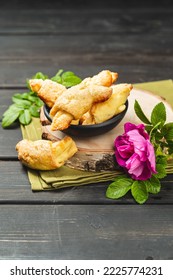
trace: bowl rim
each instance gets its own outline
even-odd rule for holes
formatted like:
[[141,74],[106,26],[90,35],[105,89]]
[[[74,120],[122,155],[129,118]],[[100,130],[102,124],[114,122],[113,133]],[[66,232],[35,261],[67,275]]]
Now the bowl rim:
[[[69,128],[72,127],[70,128],[75,128],[79,129],[78,128],[82,129],[91,128],[91,129],[95,128],[104,127],[113,123],[119,120],[120,119],[122,119],[126,113],[128,109],[129,103],[128,98],[125,103],[123,103],[127,106],[126,107],[123,111],[109,119],[101,123],[96,124],[84,125],[80,124],[74,125],[76,124],[70,124]],[[43,110],[46,117],[51,123],[52,121],[52,119],[49,114],[50,109],[45,103],[43,106]]]

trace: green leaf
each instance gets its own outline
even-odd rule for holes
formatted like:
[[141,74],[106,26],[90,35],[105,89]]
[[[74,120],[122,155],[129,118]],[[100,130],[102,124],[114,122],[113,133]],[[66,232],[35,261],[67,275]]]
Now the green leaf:
[[173,140],[173,122],[169,123],[166,123],[162,128],[162,133],[164,136],[166,140]]
[[168,145],[168,149],[169,155],[173,153],[173,141],[168,141],[167,139]]
[[160,122],[161,122],[161,126],[163,126],[166,120],[166,110],[164,105],[163,102],[161,102],[157,104],[153,109],[151,113],[151,122],[153,125],[154,126],[158,124]]
[[51,80],[52,80],[61,84],[65,86],[65,87],[69,87],[79,84],[81,81],[81,79],[77,76],[73,73],[75,72],[68,71],[64,72],[63,71],[61,68],[56,75],[51,78]]
[[32,106],[31,104],[31,107],[29,109],[30,112],[33,117],[39,117],[40,115],[40,107],[37,106],[33,104]]
[[143,182],[145,181],[134,181],[133,185],[132,183],[131,191],[132,195],[137,203],[141,204],[145,203],[148,198],[148,194],[145,183]]
[[133,182],[133,180],[129,178],[122,176],[118,176],[108,187],[106,193],[106,197],[113,199],[117,199],[125,195],[130,189]]
[[24,108],[26,108],[30,107],[32,103],[28,100],[18,98],[18,97],[13,96],[12,98],[13,102],[19,105]]
[[62,78],[58,75],[56,75],[52,77],[51,80],[60,84],[62,84]]
[[40,79],[44,80],[48,78],[49,77],[41,72],[37,72],[33,77],[32,75],[32,79]]
[[33,95],[29,95],[27,99],[33,103],[36,103],[38,99],[39,100],[40,100],[37,96]]
[[166,170],[165,166],[164,166],[161,164],[157,164],[156,167],[156,169],[158,173],[156,175],[157,178],[161,179],[165,177],[166,175]]
[[28,99],[29,95],[30,97],[30,92],[24,92],[26,93],[22,93],[21,96],[22,99]]
[[3,113],[3,117],[4,117],[9,114],[11,114],[13,110],[16,111],[20,110],[19,109],[18,105],[17,104],[13,104],[9,106],[7,110]]
[[21,93],[17,93],[12,96],[19,99],[23,99],[23,94]]
[[28,109],[25,109],[23,113],[20,114],[19,119],[20,123],[24,125],[26,125],[30,123],[32,119],[30,112]]
[[74,86],[80,83],[81,81],[81,79],[72,72],[68,71],[66,73],[65,71],[62,75],[62,83],[65,87],[69,87]]
[[56,74],[56,75],[51,78],[52,81],[62,84],[62,80],[61,75],[63,73],[63,69],[60,69]]
[[142,110],[137,100],[135,100],[134,109],[136,114],[140,120],[146,124],[151,124],[151,123],[146,116]]
[[159,179],[155,177],[155,176],[154,174],[151,178],[151,179],[146,180],[145,182],[147,190],[149,193],[156,194],[160,192],[161,186]]
[[18,108],[14,103],[15,106],[13,106],[13,105],[8,108],[3,115],[2,123],[2,127],[5,128],[13,124],[18,118],[23,109],[22,110],[19,106]]

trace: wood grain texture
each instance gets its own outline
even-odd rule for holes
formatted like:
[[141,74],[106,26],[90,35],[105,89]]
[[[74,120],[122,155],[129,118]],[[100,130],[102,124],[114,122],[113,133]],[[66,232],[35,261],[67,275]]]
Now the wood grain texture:
[[69,69],[74,71],[83,78],[89,75],[92,75],[104,68],[120,72],[119,82],[127,81],[132,83],[172,78],[172,67],[173,63],[172,42],[172,12],[171,7],[168,9],[117,9],[116,7],[106,10],[99,9],[95,10],[79,9],[68,9],[60,10],[52,9],[36,11],[32,10],[11,10],[7,11],[2,9],[0,12],[0,38],[1,46],[0,59],[2,72],[0,70],[0,86],[24,86],[26,77],[31,77],[36,71],[42,71],[49,75],[54,75],[59,68]]
[[[15,0],[10,3],[2,1],[0,15],[0,117],[10,104],[13,93],[26,91],[25,80],[40,70],[51,77],[60,69],[71,70],[83,78],[99,72],[103,69],[108,69],[119,72],[119,82],[135,83],[168,79],[172,79],[173,68],[172,1],[168,0],[163,1],[157,0],[157,5],[152,1],[148,3],[135,0],[130,1],[127,8],[127,1],[79,1],[62,0],[58,1],[24,1]],[[58,191],[32,192],[25,168],[18,162],[15,145],[21,138],[20,128],[8,129],[0,129],[0,259],[118,259],[173,259],[173,245],[172,241],[173,231],[173,187],[173,175],[168,176],[162,180],[162,189],[158,195],[151,195],[146,204],[142,206],[136,205],[130,194],[117,201],[110,200],[105,198],[105,191],[108,185],[103,183],[73,188],[62,189]]]
[[113,34],[130,35],[135,34],[137,35],[145,33],[151,34],[171,31],[171,27],[173,23],[172,14],[172,9],[161,9],[151,8],[150,10],[142,9],[134,10],[132,7],[125,10],[114,6],[110,9],[100,9],[100,7],[91,10],[87,9],[76,9],[72,10],[68,8],[66,9],[43,9],[35,11],[32,9],[20,9],[20,13],[18,10],[8,10],[8,11],[1,9],[0,14],[0,34],[10,35],[15,34],[25,35],[50,34],[54,35],[59,34],[100,34]]
[[[117,200],[111,200],[106,198],[105,195],[106,190],[110,182],[99,183],[97,184],[92,184],[79,187],[71,187],[53,191],[46,191],[32,192],[31,189],[26,170],[19,161],[12,161],[0,160],[0,204],[30,204],[28,205],[37,204],[61,204],[69,205],[82,204],[97,204],[95,205],[103,204],[114,205],[129,204],[136,205],[130,193],[121,199]],[[173,179],[173,175],[170,175],[162,180],[162,188],[160,193],[156,195],[151,195],[146,204],[152,204],[160,205],[171,204],[173,200],[173,190],[172,185]]]
[[138,206],[130,206],[87,205],[83,206],[77,205],[61,205],[57,206],[43,205],[32,205],[32,207],[25,205],[4,205],[0,207],[0,259],[64,259],[68,260],[77,259],[116,259],[145,259],[149,258],[165,260],[173,258],[173,254],[171,249],[173,245],[172,241],[173,229],[173,210],[172,206],[146,206],[140,207],[140,212]]

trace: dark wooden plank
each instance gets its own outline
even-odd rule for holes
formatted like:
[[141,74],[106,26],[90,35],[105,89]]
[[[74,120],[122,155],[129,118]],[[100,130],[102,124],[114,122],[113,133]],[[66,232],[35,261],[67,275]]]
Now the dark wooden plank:
[[17,159],[17,153],[15,149],[16,144],[22,139],[22,136],[20,128],[17,125],[17,128],[11,128],[3,129],[0,122],[0,159],[7,159],[5,160],[12,159]]
[[3,71],[0,71],[0,87],[19,85],[24,87],[26,78],[31,76],[38,71],[42,71],[50,75],[54,75],[58,69],[63,68],[67,70],[71,70],[84,77],[95,74],[97,70],[108,69],[119,72],[119,82],[138,82],[172,78],[173,55],[172,50],[173,41],[172,37],[168,34],[163,38],[163,34],[156,36],[150,35],[145,38],[145,33],[142,39],[138,36],[95,35],[87,36],[82,35],[36,36],[0,36],[1,46],[0,60]]
[[137,259],[148,259],[167,260],[173,258],[172,242],[173,230],[173,210],[172,206],[144,206],[140,207],[136,206],[90,205],[85,206],[75,205],[44,206],[36,205],[31,206],[23,205],[18,206],[4,205],[0,207],[0,259],[60,259],[64,260],[81,259],[108,259],[115,260],[128,259],[132,260]]
[[[81,56],[86,56],[90,57],[90,54],[95,54],[97,59],[104,55],[108,59],[112,58],[114,54],[116,60],[117,59],[123,61],[133,55],[134,63],[139,62],[143,55],[148,55],[151,59],[150,63],[152,63],[157,56],[161,54],[161,59],[164,55],[168,58],[168,54],[171,60],[172,58],[172,48],[173,39],[169,34],[165,34],[164,39],[162,33],[157,34],[157,36],[153,36],[153,34],[148,34],[144,37],[145,33],[141,35],[140,40],[138,35],[128,35],[124,36],[115,34],[96,34],[88,36],[82,34],[78,35],[79,34],[57,35],[59,36],[53,35],[23,36],[15,35],[7,36],[1,35],[0,39],[1,41],[1,49],[0,60],[8,60],[17,59],[20,61],[23,59],[29,59],[33,61],[43,59],[50,59],[50,64],[52,60],[57,60],[58,56],[63,56],[67,58],[72,55],[78,59]],[[121,55],[125,55],[124,59]]]
[[3,9],[8,10],[9,8],[14,9],[20,10],[20,9],[24,8],[28,10],[31,9],[38,9],[36,10],[45,9],[60,9],[69,8],[73,10],[78,9],[84,9],[88,8],[93,9],[104,8],[102,9],[113,7],[121,7],[125,9],[132,7],[137,8],[135,7],[143,8],[148,7],[146,8],[151,8],[155,7],[156,9],[159,7],[163,8],[167,7],[168,8],[172,6],[172,1],[170,0],[165,0],[163,6],[163,1],[159,0],[147,1],[143,1],[140,3],[136,0],[130,0],[132,1],[128,2],[125,0],[118,1],[114,0],[106,0],[108,1],[103,0],[87,1],[87,2],[79,0],[72,0],[74,1],[66,0],[67,1],[61,0],[57,1],[55,0],[43,1],[39,0],[35,1],[33,0],[29,1],[27,0],[23,1],[15,0],[10,3],[10,8],[7,2],[3,1],[1,4],[1,9]]
[[[104,182],[104,183],[85,185],[87,186],[65,188],[60,190],[50,191],[32,192],[31,188],[25,168],[17,161],[0,161],[0,204],[12,203],[15,204],[56,204],[122,204],[135,204],[135,203],[130,193],[123,198],[116,201],[108,199],[105,196],[106,189],[110,182]],[[146,204],[173,204],[173,190],[172,185],[173,179],[173,175],[169,175],[168,177],[164,179],[162,185],[162,189],[160,193],[156,195],[151,195],[149,199]]]
[[[155,57],[155,61],[152,65],[152,70],[150,64],[148,55],[142,55],[142,61],[148,60],[148,63],[144,62],[139,62],[136,67],[132,57],[128,59],[123,59],[123,54],[120,62],[120,58],[112,57],[112,59],[108,59],[103,56],[99,59],[93,53],[89,57],[83,56],[77,59],[72,55],[67,58],[60,56],[57,60],[51,61],[48,59],[38,60],[34,61],[23,59],[20,61],[15,60],[11,61],[1,61],[1,66],[4,70],[0,72],[0,87],[8,87],[17,88],[11,90],[11,93],[16,92],[20,87],[24,88],[25,84],[26,77],[31,78],[36,72],[40,71],[48,75],[51,77],[60,69],[68,70],[73,71],[82,78],[84,78],[96,74],[102,70],[107,69],[118,72],[119,74],[118,82],[125,82],[134,83],[154,81],[162,80],[166,80],[172,78],[173,68],[172,63],[168,63],[166,55],[165,56],[167,62],[165,62],[163,56],[161,60],[159,57]],[[171,62],[171,56],[170,59]]]
[[[2,118],[3,113],[8,109],[8,108],[12,103],[12,95],[16,93],[21,93],[26,92],[27,89],[13,88],[9,89],[0,89],[0,101],[1,99],[0,104],[0,121]],[[24,81],[25,82],[26,78]]]
[[1,9],[0,14],[0,34],[4,34],[9,35],[14,33],[22,35],[31,34],[74,34],[78,33],[87,34],[97,33],[104,34],[110,33],[117,34],[140,34],[144,32],[148,34],[165,33],[171,32],[173,24],[172,13],[172,9],[138,9],[117,9],[117,7],[113,7],[110,9],[102,9],[99,8],[90,10],[86,9],[78,9],[72,10],[67,8],[63,10],[55,9],[27,10],[25,9],[21,10],[11,10],[5,11]]

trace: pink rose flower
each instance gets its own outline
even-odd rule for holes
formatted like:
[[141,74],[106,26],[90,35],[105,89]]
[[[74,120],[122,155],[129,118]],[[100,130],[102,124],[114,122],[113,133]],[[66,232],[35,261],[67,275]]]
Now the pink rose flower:
[[115,148],[115,156],[117,161],[120,166],[124,168],[133,179],[138,180],[146,180],[151,178],[152,174],[156,173],[156,160],[155,155],[154,148],[150,141],[148,133],[145,131],[145,127],[143,124],[137,125],[137,126],[131,123],[126,123],[124,126],[125,133],[122,135],[117,137],[114,142]]

